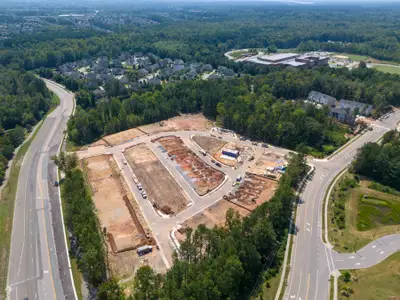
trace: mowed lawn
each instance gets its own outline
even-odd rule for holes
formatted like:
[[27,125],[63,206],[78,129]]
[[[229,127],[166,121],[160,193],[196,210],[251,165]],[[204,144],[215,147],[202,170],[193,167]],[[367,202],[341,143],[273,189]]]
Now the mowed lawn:
[[[370,268],[349,271],[352,276],[351,280],[348,284],[343,281],[343,276],[340,277],[339,282],[339,288],[338,292],[340,300],[344,299],[363,300],[387,300],[395,296],[400,297],[400,252],[397,252],[382,262]],[[351,289],[354,292],[348,297],[342,295],[341,292],[346,287]],[[392,298],[396,300],[400,298]],[[342,271],[343,274],[346,271]]]
[[[396,232],[400,223],[400,196],[380,191],[370,188],[371,181],[367,180],[361,180],[357,187],[348,189],[345,193],[346,200],[344,204],[335,203],[338,205],[344,205],[345,229],[339,229],[337,224],[329,222],[329,239],[337,251],[342,252],[352,252],[361,248],[369,243],[373,240],[386,235],[392,234]],[[330,209],[328,217],[330,221],[333,213]],[[353,177],[353,174],[347,174],[344,176]],[[338,185],[336,185],[336,190],[339,190]]]
[[378,70],[382,72],[394,74],[400,74],[400,65],[399,67],[393,66],[374,65],[373,68]]
[[335,55],[341,55],[349,57],[351,60],[356,61],[366,61],[370,59],[370,57],[363,55],[352,54],[346,53],[338,53]]

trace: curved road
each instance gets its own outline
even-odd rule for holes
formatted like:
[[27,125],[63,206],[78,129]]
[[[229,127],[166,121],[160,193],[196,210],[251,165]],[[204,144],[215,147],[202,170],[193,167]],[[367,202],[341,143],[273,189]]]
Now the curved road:
[[23,160],[20,171],[15,204],[11,242],[8,277],[8,299],[22,300],[26,297],[30,299],[74,299],[73,287],[69,269],[59,203],[58,190],[52,185],[56,179],[56,168],[50,157],[58,151],[68,119],[73,109],[73,95],[54,83],[46,80],[46,86],[60,97],[60,105],[45,119],[43,124],[29,148]]
[[371,243],[356,253],[351,254],[339,253],[333,250],[331,245],[322,242],[322,205],[325,193],[333,179],[353,160],[358,149],[365,143],[379,140],[384,133],[396,127],[400,117],[400,111],[396,111],[388,118],[372,125],[374,131],[368,131],[353,142],[329,160],[313,160],[309,162],[315,166],[315,171],[312,180],[308,182],[301,195],[297,210],[296,224],[297,232],[293,240],[293,249],[290,264],[290,271],[284,299],[313,300],[329,299],[329,281],[331,273],[337,270],[364,268],[374,265],[400,249],[400,234],[384,237]]

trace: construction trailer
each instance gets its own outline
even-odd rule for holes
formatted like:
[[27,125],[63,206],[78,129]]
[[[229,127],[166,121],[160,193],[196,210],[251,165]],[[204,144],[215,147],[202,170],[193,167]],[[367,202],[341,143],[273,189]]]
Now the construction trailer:
[[237,158],[239,156],[239,152],[238,150],[228,149],[226,148],[222,150],[222,154],[228,156],[235,158]]

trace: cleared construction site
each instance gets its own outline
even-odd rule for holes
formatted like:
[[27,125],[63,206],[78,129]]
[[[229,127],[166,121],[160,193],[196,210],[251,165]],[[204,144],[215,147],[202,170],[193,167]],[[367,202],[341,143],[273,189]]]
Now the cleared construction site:
[[194,189],[201,196],[206,194],[218,187],[224,180],[225,176],[222,172],[212,167],[205,163],[192,151],[186,146],[180,137],[172,136],[167,136],[153,140],[153,142],[158,142],[163,152],[167,153],[171,160],[176,162],[176,168],[185,179]]
[[99,155],[82,160],[81,165],[87,177],[92,192],[92,196],[96,209],[101,228],[106,238],[108,253],[108,259],[110,272],[114,275],[119,276],[130,276],[138,263],[134,261],[127,262],[123,257],[137,257],[135,249],[143,245],[155,245],[155,242],[147,225],[138,207],[134,201],[132,194],[128,192],[126,184],[123,178],[118,171],[118,168],[112,155]]
[[213,156],[228,143],[220,139],[212,137],[196,135],[192,137],[192,139],[196,144],[210,155]]
[[227,166],[233,167],[237,167],[246,160],[255,155],[252,147],[241,147],[238,143],[232,142],[226,142],[221,139],[214,137],[196,135],[192,137],[193,142],[197,144],[200,148],[219,162]]
[[185,114],[175,117],[156,123],[137,127],[142,131],[149,135],[151,135],[163,132],[184,131],[205,131],[212,127],[211,126],[212,122],[207,119],[201,114]]
[[175,236],[179,242],[184,241],[186,237],[185,232],[188,228],[196,229],[200,224],[204,224],[206,227],[211,229],[215,226],[225,226],[226,219],[226,215],[229,209],[231,209],[238,214],[242,219],[251,213],[251,211],[228,201],[221,199],[221,200],[207,208],[201,212],[195,215],[182,223],[180,229],[175,232]]
[[135,146],[125,149],[125,157],[134,173],[148,194],[148,197],[154,207],[158,210],[165,214],[175,214],[183,210],[188,206],[189,202],[187,197],[183,190],[169,172],[159,160],[149,147],[144,144],[140,144]]
[[265,176],[270,179],[279,180],[281,175],[285,170],[287,162],[284,157],[275,153],[269,152],[264,152],[256,161],[251,167],[250,165],[248,172],[261,176]]
[[265,202],[268,202],[273,196],[278,183],[277,181],[272,180],[265,177],[249,173],[246,173],[245,176],[235,189],[228,195],[224,196],[224,199],[249,210],[252,211],[258,206]]

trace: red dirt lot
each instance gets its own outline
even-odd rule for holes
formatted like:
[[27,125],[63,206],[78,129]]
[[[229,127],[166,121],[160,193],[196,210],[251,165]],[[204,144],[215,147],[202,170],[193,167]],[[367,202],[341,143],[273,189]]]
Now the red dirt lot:
[[108,145],[113,146],[118,145],[131,140],[137,137],[139,137],[144,135],[146,134],[137,128],[133,128],[124,131],[109,135],[106,136],[102,138]]
[[184,192],[169,172],[150,149],[144,143],[125,149],[125,156],[130,166],[142,185],[154,207],[166,214],[175,214],[185,209],[189,202]]
[[179,131],[205,131],[211,127],[211,122],[207,119],[201,114],[184,114],[167,120],[152,124],[141,126],[138,128],[149,135],[151,135],[162,132]]
[[[91,188],[93,201],[96,207],[101,229],[105,228],[108,253],[109,271],[116,276],[130,276],[135,268],[125,269],[126,263],[122,265],[116,262],[124,261],[123,257],[137,257],[135,249],[140,246],[148,244],[155,245],[151,232],[140,212],[139,208],[134,201],[132,194],[128,192],[128,189],[122,176],[117,170],[118,168],[112,155],[101,155],[85,159],[81,161],[81,165],[85,172]],[[135,262],[139,266],[139,261],[132,260],[131,265]]]
[[272,173],[276,176],[276,180],[279,180],[280,176],[280,174],[276,172],[268,172],[267,169],[269,169],[284,165],[285,165],[286,161],[284,157],[280,155],[270,152],[264,152],[258,159],[254,164],[249,167],[249,172],[254,174],[263,176],[267,174]]
[[246,173],[244,180],[236,190],[228,195],[223,197],[227,200],[243,207],[250,210],[253,210],[262,203],[267,202],[273,197],[275,190],[279,182],[272,180],[268,179],[262,176]]
[[216,203],[182,223],[182,227],[175,233],[175,236],[178,240],[180,242],[184,241],[186,237],[185,234],[185,230],[188,228],[196,229],[200,224],[204,224],[208,228],[212,228],[215,226],[225,226],[226,214],[229,209],[232,209],[239,214],[240,217],[243,218],[251,213],[250,211],[235,204],[228,201],[222,199]]
[[176,162],[179,167],[178,170],[199,195],[204,195],[216,188],[224,181],[224,173],[212,167],[205,163],[192,151],[185,145],[181,138],[174,136],[166,136],[152,141],[157,142],[167,151],[169,157]]

